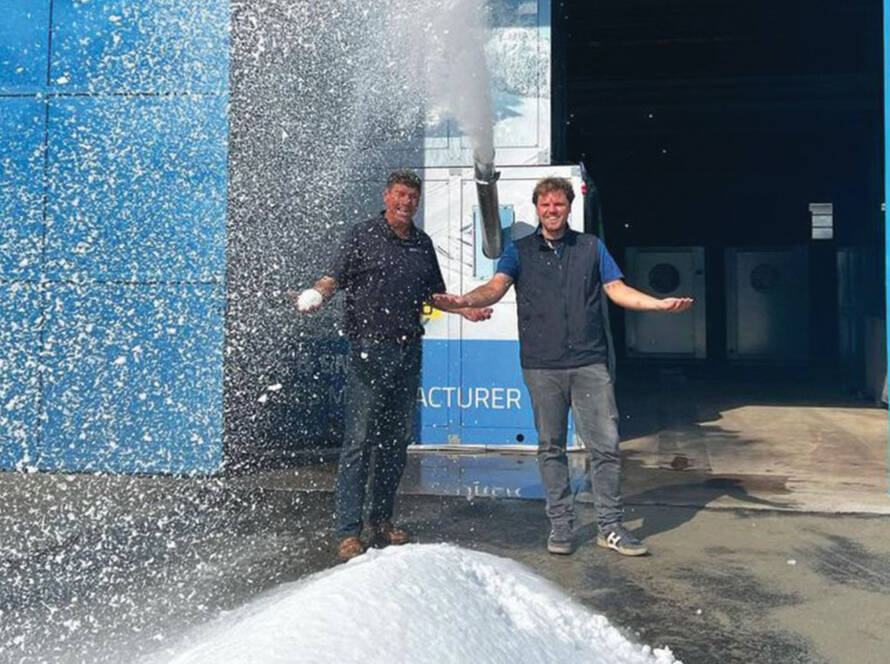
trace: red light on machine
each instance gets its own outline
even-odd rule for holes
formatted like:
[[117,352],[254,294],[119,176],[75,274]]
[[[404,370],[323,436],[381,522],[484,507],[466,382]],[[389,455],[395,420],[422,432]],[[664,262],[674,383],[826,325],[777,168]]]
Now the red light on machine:
[[581,187],[580,186],[582,196],[586,196],[587,192],[587,187],[586,183],[582,182]]

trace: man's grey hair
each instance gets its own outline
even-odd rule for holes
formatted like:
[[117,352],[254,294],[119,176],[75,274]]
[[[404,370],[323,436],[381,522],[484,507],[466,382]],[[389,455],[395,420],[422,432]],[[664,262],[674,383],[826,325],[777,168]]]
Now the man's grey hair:
[[401,184],[414,189],[419,192],[422,190],[422,183],[421,179],[414,171],[407,169],[400,169],[392,172],[388,175],[386,183],[387,191],[397,184]]

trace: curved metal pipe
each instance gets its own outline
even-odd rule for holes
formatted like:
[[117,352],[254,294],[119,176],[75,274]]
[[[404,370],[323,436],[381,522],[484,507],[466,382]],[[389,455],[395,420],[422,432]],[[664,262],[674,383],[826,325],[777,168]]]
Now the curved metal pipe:
[[483,236],[482,250],[484,255],[491,259],[499,257],[503,250],[503,241],[498,197],[497,182],[501,174],[494,169],[494,153],[488,159],[477,152],[474,155],[474,162],[475,180],[479,207],[482,218]]

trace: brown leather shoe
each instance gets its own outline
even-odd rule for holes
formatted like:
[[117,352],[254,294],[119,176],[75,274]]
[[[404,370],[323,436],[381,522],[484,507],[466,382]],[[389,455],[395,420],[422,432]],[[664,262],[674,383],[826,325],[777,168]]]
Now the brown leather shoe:
[[338,557],[345,560],[351,559],[364,553],[366,548],[361,539],[357,536],[349,536],[342,539],[338,544],[337,553]]
[[409,532],[402,528],[393,525],[391,521],[384,521],[376,526],[372,526],[371,531],[371,541],[373,546],[380,547],[390,545],[402,545],[410,542],[411,538]]

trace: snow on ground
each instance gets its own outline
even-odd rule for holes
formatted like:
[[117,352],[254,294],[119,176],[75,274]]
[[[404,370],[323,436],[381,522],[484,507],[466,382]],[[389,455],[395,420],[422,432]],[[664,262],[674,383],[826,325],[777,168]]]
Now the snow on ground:
[[539,662],[602,664],[680,664],[667,649],[653,649],[630,642],[602,616],[591,612],[555,586],[513,561],[447,544],[402,546],[370,551],[346,564],[280,587],[186,636],[179,645],[157,654],[149,660],[177,664],[236,664],[410,662],[512,664]]

